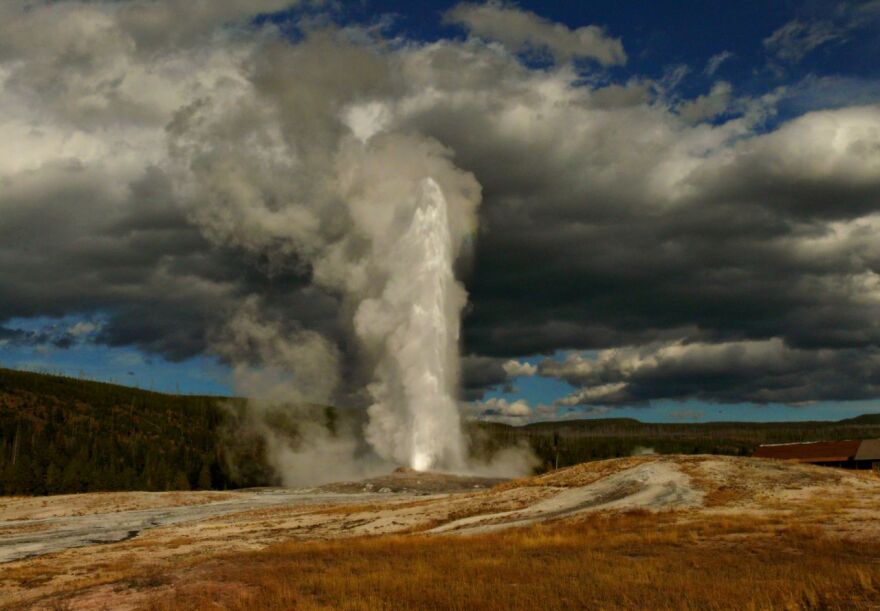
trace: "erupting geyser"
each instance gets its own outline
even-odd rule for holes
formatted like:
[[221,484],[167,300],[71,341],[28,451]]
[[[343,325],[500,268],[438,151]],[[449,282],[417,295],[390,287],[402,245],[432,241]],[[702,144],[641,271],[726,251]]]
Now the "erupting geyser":
[[[436,140],[396,125],[395,108],[380,102],[343,104],[360,96],[350,83],[316,81],[308,86],[332,88],[326,96],[313,93],[301,104],[245,84],[235,105],[207,101],[192,106],[178,117],[170,131],[177,193],[189,206],[189,215],[211,241],[233,245],[282,269],[308,270],[316,292],[324,292],[339,304],[339,313],[354,317],[338,332],[353,330],[356,342],[345,343],[368,378],[369,421],[362,433],[381,460],[418,469],[466,470],[465,448],[458,409],[460,315],[468,297],[454,275],[454,265],[468,236],[474,235],[482,189],[472,174],[455,166],[451,151]],[[336,389],[350,381],[340,381],[334,335],[320,336],[297,325],[295,307],[282,314],[258,295],[248,296],[245,317],[239,313],[217,342],[228,358],[250,373],[255,354],[258,366],[286,373],[284,384],[272,386],[281,391],[287,390],[287,401],[331,403],[360,395],[357,388]],[[314,483],[344,473],[347,478],[364,466],[355,443],[339,446],[351,455],[324,458],[326,448],[311,448],[310,443],[328,445],[326,440],[305,439],[275,462],[288,484]],[[296,69],[297,62],[322,61],[321,47],[304,46],[291,55],[290,74],[297,74],[297,87],[282,92],[292,96],[306,88],[303,79],[315,72]],[[340,100],[333,110],[310,100]],[[284,403],[284,392],[272,392],[266,400]],[[300,465],[317,465],[315,474],[300,474]],[[246,389],[252,397],[267,394],[251,385]],[[320,362],[327,371],[323,376],[313,366]],[[272,324],[260,319],[263,306]],[[263,423],[267,435],[272,436],[271,423]]]
[[441,189],[432,178],[423,181],[420,195],[414,209],[410,225],[390,250],[388,262],[388,281],[380,297],[362,302],[355,319],[358,335],[384,342],[385,349],[376,371],[377,380],[369,387],[375,403],[369,408],[370,422],[367,428],[367,439],[377,448],[389,448],[393,459],[420,470],[442,467],[452,469],[464,467],[464,448],[455,394],[458,382],[458,344],[461,311],[466,301],[465,291],[453,275],[455,250],[450,230],[447,202]]

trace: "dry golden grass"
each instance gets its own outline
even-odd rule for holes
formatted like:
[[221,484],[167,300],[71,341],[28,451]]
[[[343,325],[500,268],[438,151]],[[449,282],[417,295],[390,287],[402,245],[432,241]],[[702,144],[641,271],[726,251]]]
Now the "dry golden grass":
[[850,542],[828,538],[817,528],[803,528],[775,519],[758,520],[725,516],[680,523],[680,515],[636,512],[622,515],[595,515],[575,523],[545,525],[479,536],[457,537],[397,536],[321,542],[288,542],[257,552],[236,555],[170,576],[171,585],[159,589],[146,606],[154,611],[173,609],[409,609],[696,609],[872,609],[880,605],[880,542]]

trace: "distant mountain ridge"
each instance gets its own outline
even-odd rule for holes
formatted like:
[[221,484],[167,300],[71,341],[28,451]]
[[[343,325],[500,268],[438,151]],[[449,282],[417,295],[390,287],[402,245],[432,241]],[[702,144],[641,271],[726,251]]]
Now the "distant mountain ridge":
[[845,423],[861,424],[870,425],[880,425],[880,413],[876,413],[874,414],[865,414],[858,416],[846,419],[840,421],[838,422]]

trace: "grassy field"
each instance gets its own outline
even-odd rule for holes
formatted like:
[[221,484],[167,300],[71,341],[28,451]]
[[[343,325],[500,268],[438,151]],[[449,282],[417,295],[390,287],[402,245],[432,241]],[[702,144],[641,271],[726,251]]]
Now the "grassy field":
[[181,573],[158,577],[168,583],[145,602],[144,608],[160,611],[176,609],[367,609],[643,609],[876,609],[880,602],[880,544],[876,541],[850,541],[828,538],[819,529],[799,527],[795,521],[724,516],[680,524],[675,514],[632,513],[617,515],[593,515],[574,523],[542,525],[499,533],[464,537],[397,536],[321,542],[285,542],[258,552],[234,555]]

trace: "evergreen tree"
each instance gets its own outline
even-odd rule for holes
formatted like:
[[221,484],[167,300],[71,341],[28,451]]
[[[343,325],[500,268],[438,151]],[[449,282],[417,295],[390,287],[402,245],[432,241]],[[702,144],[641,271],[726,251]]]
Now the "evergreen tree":
[[186,475],[183,471],[178,471],[170,485],[170,489],[179,490],[189,490],[191,489],[189,481]]
[[49,494],[58,493],[62,491],[62,479],[63,473],[60,467],[57,463],[51,462],[46,470],[45,481],[46,492]]
[[203,462],[198,476],[197,485],[198,489],[206,490],[211,489],[212,485],[211,470],[208,462]]

